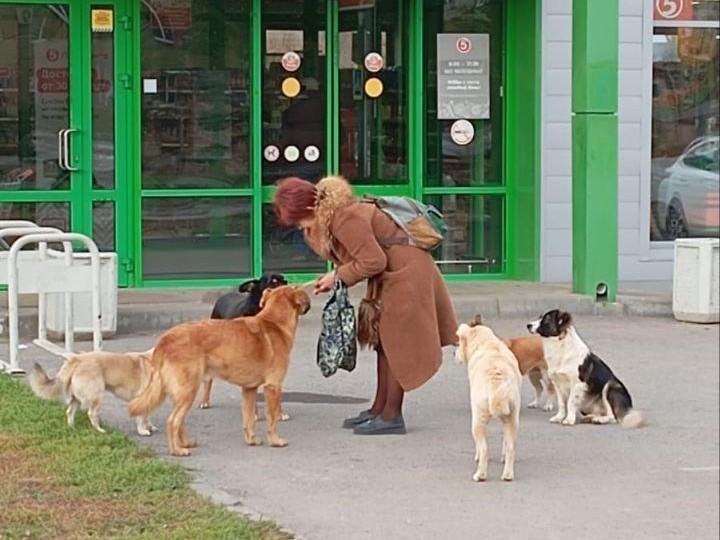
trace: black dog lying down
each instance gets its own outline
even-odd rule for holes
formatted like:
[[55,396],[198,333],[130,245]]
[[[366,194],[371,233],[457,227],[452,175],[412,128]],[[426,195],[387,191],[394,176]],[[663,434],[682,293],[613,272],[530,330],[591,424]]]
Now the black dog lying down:
[[[222,296],[216,301],[211,315],[211,319],[231,319],[241,317],[254,316],[260,312],[260,301],[265,290],[287,285],[287,281],[282,274],[265,274],[261,278],[247,281],[240,285],[237,292],[231,292]],[[200,403],[200,409],[208,408],[213,380],[211,378],[205,381],[204,396]]]

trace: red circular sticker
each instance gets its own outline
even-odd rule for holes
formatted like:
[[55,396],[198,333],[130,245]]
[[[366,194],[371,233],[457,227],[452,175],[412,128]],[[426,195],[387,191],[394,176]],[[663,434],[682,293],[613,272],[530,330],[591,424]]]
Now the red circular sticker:
[[463,54],[469,53],[472,49],[472,42],[470,38],[464,37],[460,37],[456,42],[456,47],[457,51]]
[[298,53],[293,51],[289,51],[283,55],[281,60],[281,64],[284,69],[289,72],[293,72],[297,71],[300,67],[301,63],[301,58]]
[[368,71],[372,73],[376,73],[382,70],[384,66],[384,61],[383,56],[376,52],[372,52],[367,54],[364,60],[365,67]]

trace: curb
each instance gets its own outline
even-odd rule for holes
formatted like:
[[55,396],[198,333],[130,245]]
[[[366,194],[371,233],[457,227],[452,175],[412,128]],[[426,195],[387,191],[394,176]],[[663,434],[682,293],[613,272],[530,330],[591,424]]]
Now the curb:
[[[636,296],[619,297],[617,303],[597,303],[590,297],[567,293],[546,295],[509,296],[473,295],[468,296],[456,295],[453,300],[459,319],[464,319],[479,314],[491,319],[504,318],[534,318],[551,309],[560,308],[576,315],[584,315],[616,317],[673,317],[671,301],[657,298]],[[199,320],[209,317],[215,295],[206,295],[201,301],[181,302],[168,302],[148,304],[122,304],[118,306],[116,337],[161,331],[186,321]],[[21,336],[34,336],[37,332],[37,314],[33,307],[20,308],[20,319],[19,332]],[[7,337],[7,312],[0,312],[0,336]],[[315,307],[307,317],[319,316],[325,299],[318,298],[314,300]],[[362,296],[359,290],[350,295],[356,307]],[[80,335],[76,337],[80,340],[85,338]],[[105,338],[113,337],[106,333]]]

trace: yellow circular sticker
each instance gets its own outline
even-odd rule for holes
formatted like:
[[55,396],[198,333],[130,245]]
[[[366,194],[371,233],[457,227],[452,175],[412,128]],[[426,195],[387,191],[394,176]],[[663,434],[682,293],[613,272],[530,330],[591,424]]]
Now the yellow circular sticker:
[[283,80],[281,89],[283,94],[284,95],[289,98],[293,98],[298,96],[300,92],[301,88],[300,82],[297,78],[293,77],[289,77]]
[[367,80],[365,84],[365,92],[368,97],[373,98],[377,98],[381,96],[384,89],[382,81],[379,78],[373,77]]

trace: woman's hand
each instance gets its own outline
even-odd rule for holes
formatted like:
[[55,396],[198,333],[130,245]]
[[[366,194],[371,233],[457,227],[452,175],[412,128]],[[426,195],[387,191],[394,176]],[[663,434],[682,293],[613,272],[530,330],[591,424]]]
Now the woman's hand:
[[315,284],[314,291],[315,295],[322,293],[328,292],[333,288],[335,281],[335,272],[334,270],[317,279]]

